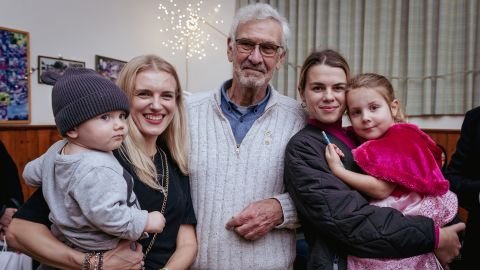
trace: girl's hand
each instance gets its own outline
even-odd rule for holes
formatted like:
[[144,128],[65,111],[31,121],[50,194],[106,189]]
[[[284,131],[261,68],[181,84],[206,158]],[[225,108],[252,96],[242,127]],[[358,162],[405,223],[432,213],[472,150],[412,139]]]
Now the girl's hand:
[[325,156],[328,164],[331,170],[333,170],[338,167],[339,167],[343,168],[343,164],[341,160],[341,158],[345,156],[344,155],[342,151],[334,144],[331,143],[327,145],[325,152]]

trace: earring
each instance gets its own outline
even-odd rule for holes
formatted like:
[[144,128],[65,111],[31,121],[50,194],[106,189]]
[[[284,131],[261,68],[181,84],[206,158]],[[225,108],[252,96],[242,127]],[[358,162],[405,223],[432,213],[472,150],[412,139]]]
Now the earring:
[[304,110],[307,106],[305,102],[306,101],[302,101],[301,106]]

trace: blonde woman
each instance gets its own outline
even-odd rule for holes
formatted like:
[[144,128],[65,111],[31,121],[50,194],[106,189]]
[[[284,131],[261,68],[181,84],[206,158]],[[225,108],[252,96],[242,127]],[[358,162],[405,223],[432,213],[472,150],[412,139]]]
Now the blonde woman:
[[194,227],[196,220],[191,201],[189,182],[187,175],[186,138],[183,98],[177,73],[172,65],[155,55],[145,55],[134,58],[126,64],[119,76],[117,83],[127,94],[130,107],[130,116],[128,120],[129,132],[122,147],[114,153],[119,162],[134,177],[134,190],[142,209],[149,211],[161,211],[166,219],[166,225],[162,233],[149,235],[149,237],[139,241],[143,248],[144,258],[138,244],[135,251],[129,249],[135,245],[124,241],[115,249],[104,254],[103,259],[78,252],[62,244],[52,236],[48,229],[48,208],[40,192],[36,192],[14,219],[12,229],[8,234],[11,245],[33,256],[45,264],[60,268],[88,268],[105,269],[139,269],[143,264],[146,269],[187,269],[196,257],[197,245]]

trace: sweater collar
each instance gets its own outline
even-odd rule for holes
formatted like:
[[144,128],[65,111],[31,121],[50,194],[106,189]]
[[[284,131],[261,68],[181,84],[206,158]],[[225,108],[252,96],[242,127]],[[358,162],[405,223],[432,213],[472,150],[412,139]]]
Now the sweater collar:
[[[278,102],[279,96],[280,94],[276,91],[272,85],[269,85],[269,86],[270,92],[265,110],[265,111],[274,105]],[[218,90],[218,87],[216,92],[215,90],[214,97],[214,98],[219,108],[220,108],[222,93],[222,88],[226,85],[231,85],[232,81],[232,79],[230,79],[222,84],[222,85]]]

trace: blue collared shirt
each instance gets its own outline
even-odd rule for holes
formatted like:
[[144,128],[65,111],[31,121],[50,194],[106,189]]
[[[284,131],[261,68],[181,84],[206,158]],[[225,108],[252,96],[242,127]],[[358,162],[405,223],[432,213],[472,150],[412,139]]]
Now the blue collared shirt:
[[257,104],[246,107],[241,106],[237,105],[232,102],[227,94],[227,90],[232,86],[232,80],[228,80],[230,81],[225,82],[221,88],[221,102],[220,106],[223,113],[228,120],[230,124],[237,144],[241,144],[242,141],[255,121],[262,115],[266,107],[271,94],[271,88],[272,87],[268,86],[266,96]]

